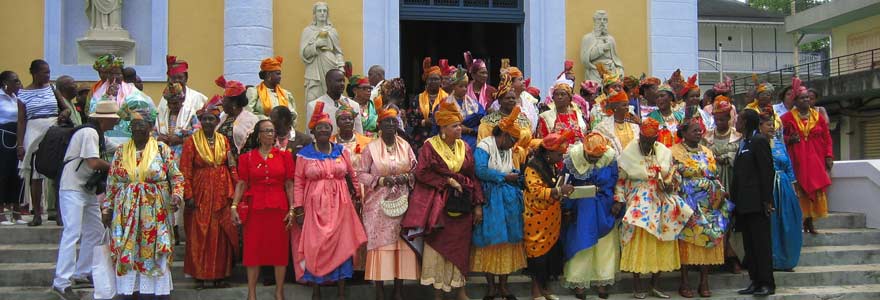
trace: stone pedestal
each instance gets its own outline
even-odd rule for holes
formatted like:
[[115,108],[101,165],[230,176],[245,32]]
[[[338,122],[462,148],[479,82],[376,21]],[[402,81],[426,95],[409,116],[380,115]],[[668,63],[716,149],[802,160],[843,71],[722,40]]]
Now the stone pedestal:
[[77,39],[77,64],[92,64],[98,56],[106,54],[112,54],[123,57],[127,65],[133,65],[136,59],[134,48],[136,44],[127,30],[122,29],[118,30],[89,30],[84,37]]

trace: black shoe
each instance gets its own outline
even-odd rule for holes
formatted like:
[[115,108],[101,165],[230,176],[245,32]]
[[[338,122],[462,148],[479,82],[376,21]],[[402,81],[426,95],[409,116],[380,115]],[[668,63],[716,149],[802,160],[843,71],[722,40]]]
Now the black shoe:
[[754,291],[753,296],[760,297],[768,296],[771,295],[775,294],[775,289],[766,286],[762,286]]
[[758,291],[758,287],[753,284],[755,283],[751,283],[746,289],[738,290],[737,293],[741,295],[745,295],[754,294],[757,289]]
[[63,290],[58,289],[57,287],[53,287],[52,290],[54,293],[58,295],[61,299],[66,300],[80,300],[81,298],[74,292],[73,291],[71,287],[68,287]]
[[90,278],[86,277],[87,278],[72,278],[72,288],[79,289],[88,288],[92,288],[95,286]]

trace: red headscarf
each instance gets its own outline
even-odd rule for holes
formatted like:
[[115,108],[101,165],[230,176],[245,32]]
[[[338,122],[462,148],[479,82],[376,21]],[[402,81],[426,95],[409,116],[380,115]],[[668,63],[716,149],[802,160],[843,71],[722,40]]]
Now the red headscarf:
[[240,82],[235,80],[231,80],[227,81],[223,75],[221,75],[215,80],[215,84],[220,87],[224,89],[224,96],[231,97],[238,96],[245,92],[246,88],[245,85]]
[[552,133],[543,138],[541,144],[544,148],[550,151],[557,152],[566,152],[569,144],[568,141],[575,136],[574,132],[570,130],[564,130],[559,133]]
[[308,124],[308,128],[311,130],[315,128],[318,124],[323,123],[332,124],[329,114],[323,111],[324,106],[323,102],[317,101],[312,116]]
[[660,125],[658,121],[652,118],[644,118],[640,126],[641,135],[648,137],[656,137],[659,132],[659,127]]
[[188,63],[183,60],[178,60],[176,56],[166,55],[167,73],[168,77],[176,74],[188,72]]

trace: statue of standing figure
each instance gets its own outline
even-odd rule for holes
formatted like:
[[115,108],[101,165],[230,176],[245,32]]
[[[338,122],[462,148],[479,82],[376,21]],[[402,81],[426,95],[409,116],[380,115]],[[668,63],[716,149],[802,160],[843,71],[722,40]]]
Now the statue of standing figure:
[[318,2],[313,5],[313,22],[303,30],[300,42],[300,55],[305,65],[305,88],[306,102],[314,100],[320,97],[326,93],[326,87],[324,79],[327,72],[332,69],[342,69],[344,65],[344,60],[338,33],[329,20],[329,11],[327,3],[323,2]]
[[606,70],[613,74],[623,74],[624,71],[622,62],[616,51],[616,44],[615,40],[608,32],[608,17],[606,11],[602,10],[597,10],[593,15],[594,26],[593,31],[583,36],[580,52],[581,61],[585,67],[585,79],[598,82],[602,82],[602,76],[598,73],[597,65],[603,65]]
[[85,0],[85,11],[90,23],[90,30],[122,30],[122,10],[123,0]]

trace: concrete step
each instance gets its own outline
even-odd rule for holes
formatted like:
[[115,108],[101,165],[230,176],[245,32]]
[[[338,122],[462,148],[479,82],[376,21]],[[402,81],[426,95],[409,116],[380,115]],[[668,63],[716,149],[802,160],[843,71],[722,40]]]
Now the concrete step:
[[[820,286],[800,287],[778,287],[775,295],[763,299],[808,300],[824,299],[847,300],[876,299],[880,298],[880,285],[873,284],[869,285]],[[172,294],[172,299],[211,300],[246,299],[247,289],[244,284],[237,284],[227,289],[214,289],[196,290],[190,285],[183,285],[177,284]],[[14,288],[0,288],[0,299],[11,300],[55,300],[60,299],[46,287],[16,287]],[[405,299],[431,299],[432,291],[427,287],[419,286],[414,282],[406,282],[403,288],[403,295]],[[352,285],[347,287],[346,292],[350,299],[375,300],[374,288],[370,285]],[[290,299],[308,299],[311,295],[311,289],[305,286],[292,284],[286,284],[285,289],[285,298]],[[735,289],[717,289],[713,290],[713,299],[736,300],[750,300],[755,298],[751,296],[738,295]],[[471,299],[479,299],[485,292],[484,286],[479,286],[468,284],[468,294]],[[259,286],[257,290],[258,299],[273,299],[275,288]],[[561,300],[576,300],[571,291],[562,289],[557,286],[553,289],[555,294],[559,296]],[[322,292],[323,299],[335,299],[337,293],[335,287],[323,287]],[[610,294],[610,299],[633,299],[630,291]],[[81,295],[83,300],[93,300],[92,293],[90,289],[76,290]],[[675,299],[687,299],[678,295],[676,290],[664,291]],[[514,294],[520,299],[530,299],[527,291]],[[587,292],[588,299],[597,299],[595,292]],[[390,286],[386,286],[386,292],[390,292]]]
[[[22,262],[41,263],[55,263],[57,259],[58,248],[58,244],[33,244],[11,245],[4,245],[0,244],[0,264],[7,263],[18,263]],[[185,254],[185,245],[175,246],[174,251],[175,261],[183,262]]]
[[830,212],[826,218],[816,219],[814,222],[815,227],[818,229],[841,228],[866,228],[866,218],[865,214],[859,213],[837,212]]
[[834,229],[819,229],[817,234],[804,233],[803,246],[805,247],[818,246],[836,246],[861,245],[875,243],[880,240],[880,229],[871,229],[867,228],[853,229],[845,229],[838,228]]
[[844,265],[875,264],[880,264],[880,245],[875,244],[871,245],[832,246],[824,246],[804,247],[801,252],[801,257],[799,262],[799,266]]

